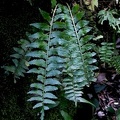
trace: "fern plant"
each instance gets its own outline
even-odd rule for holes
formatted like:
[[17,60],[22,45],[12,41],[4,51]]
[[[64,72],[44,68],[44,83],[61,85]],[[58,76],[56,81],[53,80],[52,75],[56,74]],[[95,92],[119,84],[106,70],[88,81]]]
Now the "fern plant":
[[[41,15],[44,19],[44,23],[34,23],[30,25],[36,30],[35,33],[29,35],[28,38],[33,41],[28,43],[23,47],[26,51],[24,57],[28,58],[22,66],[28,68],[27,74],[28,73],[36,74],[37,80],[30,85],[31,90],[27,93],[31,95],[31,98],[27,100],[35,103],[33,107],[40,111],[40,120],[44,120],[45,112],[47,110],[58,105],[59,102],[55,93],[61,90],[65,92],[65,96],[68,100],[72,100],[77,107],[77,103],[80,102],[91,103],[82,97],[83,93],[82,91],[85,86],[89,86],[92,81],[93,83],[96,79],[94,76],[94,72],[97,68],[95,65],[96,61],[95,57],[96,53],[93,50],[94,45],[91,41],[93,38],[93,36],[89,34],[92,28],[88,26],[89,22],[85,20],[83,20],[84,12],[79,10],[79,5],[74,5],[72,9],[68,6],[70,5],[64,6],[59,4],[55,6],[51,17],[46,11],[40,10]],[[10,71],[15,74],[15,71]],[[6,68],[8,71],[9,69],[7,66]],[[21,51],[15,51],[19,53]]]
[[115,54],[114,50],[115,52],[114,43],[102,42],[101,45],[101,47],[99,47],[99,57],[101,61],[102,62],[109,65],[109,67],[111,67],[115,68],[116,72],[119,73],[120,73],[120,64],[119,63],[120,59],[120,55]]
[[4,69],[8,71],[13,73],[14,75],[14,83],[16,83],[16,79],[20,79],[20,77],[24,77],[24,75],[28,69],[28,59],[29,61],[30,57],[25,56],[28,50],[28,48],[26,46],[33,40],[28,39],[30,40],[22,39],[19,41],[18,40],[18,45],[21,47],[15,47],[13,48],[15,52],[15,53],[11,55],[13,63],[14,63],[14,65],[8,66],[3,66]]
[[120,73],[120,66],[119,62],[120,60],[120,56],[118,56],[114,55],[111,59],[110,63],[108,64],[112,67],[114,67],[117,73]]
[[108,21],[110,26],[115,30],[119,30],[120,28],[119,29],[120,21],[119,19],[114,17],[114,15],[117,15],[117,12],[115,10],[111,10],[109,9],[107,10],[103,10],[99,11],[98,15],[99,19],[99,23],[103,25],[104,20],[105,21]]
[[114,51],[114,44],[113,43],[103,42],[101,43],[101,47],[99,47],[99,56],[101,61],[105,63],[109,63],[111,60],[112,55],[113,57]]
[[57,19],[55,21],[55,14],[58,6],[56,6],[53,12],[53,14],[52,19],[49,14],[44,11],[40,10],[42,15],[46,22],[44,23],[39,23],[31,24],[32,26],[36,28],[40,28],[38,32],[30,36],[34,39],[36,39],[36,41],[27,46],[32,49],[32,52],[28,53],[26,56],[32,57],[33,59],[29,61],[29,65],[34,65],[34,67],[27,72],[29,73],[33,73],[37,74],[37,78],[38,82],[37,83],[33,83],[29,86],[33,89],[27,93],[34,95],[27,101],[37,101],[37,102],[33,108],[40,108],[41,118],[41,120],[45,119],[44,118],[44,111],[47,110],[56,105],[56,101],[57,97],[51,92],[58,90],[58,88],[57,86],[61,84],[59,79],[61,74],[63,73],[61,71],[64,67],[64,63],[66,62],[65,57],[67,55],[66,50],[65,50],[63,45],[65,41],[61,38],[62,34],[63,33],[59,30],[58,32],[58,28],[62,30],[65,26],[61,25],[63,24],[62,22],[58,22]]
[[108,9],[109,10],[100,10],[98,14],[99,19],[99,23],[103,25],[104,21],[108,21],[110,27],[114,28],[113,29],[112,37],[113,43],[106,42],[102,42],[100,47],[99,48],[99,57],[102,62],[106,63],[111,67],[113,67],[117,70],[115,71],[119,73],[120,67],[118,60],[119,61],[120,59],[120,55],[119,57],[118,52],[116,48],[116,36],[118,32],[119,34],[120,28],[120,22],[119,18],[114,17],[118,15],[118,14],[116,10],[112,10]]
[[69,5],[67,9],[65,6],[65,9],[64,14],[66,15],[65,19],[66,19],[65,21],[67,25],[67,27],[65,32],[69,37],[70,35],[68,42],[69,41],[67,46],[68,48],[69,53],[68,54],[68,60],[66,68],[64,71],[64,74],[67,74],[65,78],[64,77],[63,82],[66,98],[75,102],[76,107],[77,106],[77,102],[89,102],[87,101],[81,97],[83,93],[82,94],[82,90],[85,86],[89,86],[91,82],[93,82],[96,80],[94,76],[94,70],[96,70],[98,68],[94,65],[93,65],[96,61],[97,60],[93,58],[95,55],[96,54],[92,49],[94,46],[94,44],[90,43],[90,41],[93,37],[92,35],[88,35],[88,34],[91,30],[91,27],[87,27],[89,22],[85,20],[82,20],[84,15],[84,13],[83,11],[79,11],[79,6],[77,5],[72,8],[73,9],[70,9]]

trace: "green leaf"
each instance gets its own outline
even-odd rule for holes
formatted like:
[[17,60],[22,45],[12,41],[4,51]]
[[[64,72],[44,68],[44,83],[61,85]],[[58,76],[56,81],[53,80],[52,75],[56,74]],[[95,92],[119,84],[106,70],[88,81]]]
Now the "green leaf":
[[14,49],[13,47],[14,51],[22,55],[24,54],[24,53],[23,49],[14,47]]
[[120,23],[119,19],[114,17],[116,14],[117,16],[117,12],[115,10],[111,10],[110,9],[106,10],[103,10],[99,11],[98,15],[99,19],[99,23],[102,24],[103,24],[104,21],[108,21],[110,26],[115,30],[119,30],[119,27]]
[[109,63],[111,60],[111,56],[112,58],[114,48],[113,43],[102,42],[101,45],[102,45],[99,49],[99,56],[102,62]]
[[22,57],[20,54],[14,53],[16,54],[9,55],[12,57],[18,59]]
[[52,9],[53,8],[56,6],[57,2],[56,0],[51,0]]
[[55,78],[47,78],[46,82],[45,80],[45,85],[60,85],[61,83]]
[[38,75],[37,78],[37,80],[43,82],[45,80],[45,76],[43,75]]
[[35,33],[29,36],[30,38],[35,39],[39,39],[42,35],[42,33],[40,32],[36,32],[38,33]]
[[50,86],[46,86],[44,92],[45,90],[45,92],[58,90],[58,88],[54,86],[48,85]]
[[44,100],[40,97],[31,97],[31,98],[26,101],[40,101]]
[[[75,6],[73,6],[77,8],[73,8],[72,12],[70,8],[68,5],[68,9],[69,11],[64,12],[66,16],[66,23],[67,27],[65,31],[66,35],[65,33],[66,37],[68,34],[67,40],[69,41],[67,45],[66,45],[68,50],[67,55],[64,55],[68,58],[67,61],[66,69],[64,70],[65,76],[63,80],[63,84],[66,98],[75,102],[75,106],[77,106],[77,102],[83,102],[91,104],[90,102],[86,100],[81,97],[83,93],[82,90],[84,87],[85,86],[89,86],[90,83],[94,81],[96,81],[96,79],[94,76],[94,71],[97,67],[91,64],[96,63],[96,59],[94,58],[93,57],[97,54],[94,52],[92,52],[94,47],[94,44],[91,43],[91,41],[93,37],[92,35],[89,35],[89,31],[90,32],[92,28],[88,26],[88,21],[82,19],[84,12],[77,11],[79,8]],[[78,15],[82,14],[81,15],[81,16]],[[59,53],[58,55],[60,55]]]
[[50,93],[45,93],[44,96],[44,98],[57,99],[57,98],[54,94]]
[[75,14],[77,19],[76,23],[79,19],[80,20],[84,17],[85,13],[86,12],[83,11],[79,12],[76,14]]
[[29,91],[28,94],[33,94],[34,96],[34,94],[42,96],[42,91],[40,90],[31,90],[33,91]]
[[27,52],[26,56],[37,58],[41,58],[45,59],[46,57],[46,53],[43,51],[33,51],[28,53]]
[[35,48],[39,48],[40,44],[39,42],[34,42],[26,46],[28,47]]
[[45,73],[45,69],[41,68],[40,69],[34,68],[33,68],[28,71],[26,72],[29,73],[34,73],[44,75]]
[[65,63],[66,61],[66,59],[59,56],[50,56],[48,62],[49,63]]
[[108,107],[107,110],[109,112],[113,114],[115,113],[115,111],[112,107]]
[[109,64],[110,66],[115,68],[118,73],[120,73],[120,63],[119,65],[120,58],[120,54],[119,56],[117,55],[118,56],[115,55],[111,57]]
[[51,20],[51,18],[49,14],[49,13],[46,12],[40,9],[39,9],[42,16],[49,24]]
[[41,103],[37,103],[37,104],[33,106],[33,109],[42,107],[44,105]]
[[120,120],[120,110],[119,108],[116,112],[116,114],[117,120]]
[[91,2],[89,6],[87,7],[91,10],[94,11],[96,6],[97,8],[98,6],[98,0],[91,0]]
[[83,98],[78,99],[81,101],[79,102],[87,103],[93,106],[94,108],[95,106],[95,105],[87,100]]
[[44,101],[44,104],[57,104],[52,100],[48,99],[44,99],[43,103]]
[[18,61],[17,59],[14,59],[12,60],[16,67],[17,67],[19,62]]
[[31,87],[34,88],[32,87],[43,90],[44,85],[41,83],[33,83],[29,86]]
[[66,24],[63,22],[56,22],[54,23],[53,24],[53,29],[62,29],[66,28]]
[[34,65],[38,66],[45,67],[46,63],[45,60],[41,59],[35,59],[30,61],[29,60],[29,65]]
[[48,106],[50,109],[58,106],[60,102],[56,101],[56,104],[49,104]]
[[44,23],[33,23],[29,25],[31,26],[41,30],[48,31],[49,31],[50,28],[48,24]]
[[44,110],[49,110],[49,107],[44,105]]
[[48,71],[46,76],[49,77],[59,76],[61,73],[59,70],[51,70],[49,71]]
[[13,73],[15,72],[15,67],[13,66],[4,66],[3,68],[8,71],[9,71]]
[[[78,13],[78,12],[80,8],[79,4],[75,4],[72,8],[72,13],[74,14]],[[81,13],[83,13],[82,11]]]
[[60,110],[61,114],[64,119],[65,120],[72,120],[71,116],[66,112],[62,110],[61,111]]

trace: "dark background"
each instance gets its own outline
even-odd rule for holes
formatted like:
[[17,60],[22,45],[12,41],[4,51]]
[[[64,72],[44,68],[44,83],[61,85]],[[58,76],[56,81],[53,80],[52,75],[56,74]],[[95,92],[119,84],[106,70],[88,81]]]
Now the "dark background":
[[[6,65],[10,63],[11,63],[10,57],[10,53],[11,55],[13,51],[13,46],[17,46],[17,41],[21,39],[21,38],[25,38],[25,33],[28,29],[29,31],[29,24],[31,23],[38,22],[40,21],[40,17],[38,9],[38,6],[43,7],[40,5],[44,3],[42,3],[37,6],[38,5],[30,6],[29,2],[28,2],[24,0],[0,0],[0,66]],[[27,79],[22,79],[18,80],[16,84],[13,83],[13,76],[11,75],[7,76],[2,68],[0,68],[0,120],[37,120],[38,118],[32,109],[32,107],[31,103],[27,102],[28,97],[27,95],[28,90],[29,92],[29,87],[30,81]]]

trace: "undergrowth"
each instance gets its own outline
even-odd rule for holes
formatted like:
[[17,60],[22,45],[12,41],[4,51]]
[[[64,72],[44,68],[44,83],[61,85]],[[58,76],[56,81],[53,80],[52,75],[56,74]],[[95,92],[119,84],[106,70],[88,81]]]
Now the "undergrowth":
[[[10,66],[3,66],[6,70],[13,73],[14,77],[14,82],[21,77],[25,77],[26,74],[33,74],[37,77],[30,86],[30,90],[28,93],[31,97],[27,100],[34,103],[33,109],[37,109],[41,120],[44,120],[45,116],[45,111],[58,106],[63,100],[58,99],[58,95],[62,90],[64,98],[74,102],[76,108],[80,102],[87,103],[94,105],[83,97],[83,90],[85,86],[90,87],[91,83],[96,82],[96,77],[95,72],[96,74],[98,68],[97,63],[98,62],[96,58],[97,56],[100,60],[100,61],[113,67],[119,72],[120,71],[119,58],[113,54],[114,47],[113,43],[101,42],[101,45],[97,48],[98,50],[97,52],[93,50],[96,46],[93,34],[92,27],[89,27],[89,21],[84,19],[85,12],[80,10],[79,4],[75,4],[72,8],[68,5],[65,6],[60,4],[55,5],[56,1],[51,5],[54,7],[52,11],[52,15],[40,9],[40,12],[44,20],[44,22],[29,24],[33,29],[33,33],[26,34],[28,39],[23,39],[18,42],[19,46],[20,47],[14,48],[15,54],[11,55],[14,65]],[[109,24],[113,27],[114,24]],[[102,22],[107,19],[100,18],[104,20]],[[117,26],[118,28],[118,23]]]

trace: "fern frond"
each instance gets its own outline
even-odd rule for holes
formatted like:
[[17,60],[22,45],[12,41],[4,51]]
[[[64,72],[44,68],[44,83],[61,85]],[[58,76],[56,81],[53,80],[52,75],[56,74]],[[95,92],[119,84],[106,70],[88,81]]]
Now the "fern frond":
[[111,58],[109,64],[110,66],[115,68],[118,73],[120,73],[120,62],[119,64],[120,60],[120,56],[114,56],[112,57]]
[[64,29],[64,23],[56,21],[54,19],[56,15],[57,6],[56,6],[53,12],[53,16],[51,17],[46,12],[41,10],[41,13],[44,19],[46,20],[45,23],[36,23],[30,25],[38,29],[38,32],[35,33],[30,35],[30,39],[31,38],[36,40],[27,46],[28,47],[33,50],[25,56],[28,56],[33,58],[29,61],[29,65],[33,67],[27,72],[37,74],[37,81],[39,82],[33,83],[30,86],[32,90],[27,93],[32,95],[32,97],[27,101],[36,101],[36,104],[32,107],[35,108],[39,108],[40,110],[41,116],[41,120],[45,119],[44,118],[45,110],[49,110],[51,107],[56,105],[57,103],[57,96],[56,96],[51,92],[58,90],[58,85],[61,85],[59,78],[59,77],[62,73],[62,69],[64,68],[66,60],[64,59],[67,54],[65,51],[64,46],[65,40],[61,38],[62,34],[61,29]]
[[13,58],[12,60],[14,64],[15,65],[9,66],[4,66],[4,68],[5,70],[13,73],[14,75],[14,83],[16,83],[16,79],[19,79],[20,77],[24,77],[24,73],[26,73],[28,69],[28,65],[29,67],[28,63],[28,59],[29,61],[30,57],[25,56],[26,54],[29,50],[26,46],[31,43],[30,42],[29,40],[21,39],[22,40],[18,41],[18,44],[21,46],[17,48],[18,47],[15,47],[13,48],[15,52],[15,53],[10,56]]
[[94,69],[95,71],[97,67],[93,65],[96,61],[96,59],[92,58],[95,56],[95,52],[92,52],[92,48],[94,47],[94,44],[90,43],[90,41],[93,37],[92,35],[88,35],[88,34],[91,30],[91,27],[87,27],[89,22],[85,20],[82,20],[84,13],[82,10],[80,13],[79,8],[79,7],[80,6],[76,5],[71,10],[69,6],[68,7],[67,9],[66,6],[64,11],[67,28],[66,26],[66,31],[63,31],[69,36],[68,51],[69,49],[68,60],[66,70],[64,71],[67,77],[63,80],[63,83],[66,96],[67,99],[74,101],[76,106],[77,106],[77,102],[85,102],[87,101],[83,100],[82,95],[83,94],[82,90],[84,87],[85,86],[89,86],[90,83],[95,81],[96,80],[94,76]]
[[109,63],[111,60],[111,58],[114,52],[113,49],[114,51],[114,47],[113,43],[103,42],[100,44],[102,45],[99,49],[99,56],[101,61],[107,63]]
[[[79,5],[75,5],[71,10],[69,6],[57,5],[53,11],[52,18],[47,12],[40,10],[40,11],[45,21],[44,23],[34,23],[30,25],[36,30],[33,34],[29,34],[28,39],[33,41],[21,47],[22,49],[17,48],[13,49],[18,53],[13,55],[12,54],[14,65],[15,67],[8,68],[14,73],[19,64],[23,69],[20,71],[19,76],[23,76],[20,73],[26,72],[26,67],[30,66],[29,71],[28,69],[27,73],[37,74],[36,75],[37,82],[32,83],[30,86],[31,90],[27,93],[31,95],[31,98],[27,100],[35,103],[33,109],[37,109],[41,112],[40,120],[44,120],[45,111],[50,109],[58,104],[57,97],[53,92],[57,91],[59,86],[61,85],[61,76],[65,74],[62,82],[64,87],[65,93],[66,98],[70,100],[74,101],[76,106],[78,102],[90,103],[82,97],[83,92],[82,91],[85,86],[89,86],[91,82],[95,82],[94,72],[97,68],[95,65],[96,61],[95,56],[96,55],[93,51],[94,44],[90,42],[93,36],[88,34],[91,30],[91,27],[88,26],[89,22],[85,20],[83,20],[84,12],[79,10]],[[18,59],[24,60],[22,56],[24,53],[25,60],[27,59],[27,61],[22,61],[20,65]],[[30,50],[29,52],[26,50]]]
[[120,23],[119,19],[114,17],[116,14],[117,16],[117,12],[115,10],[111,10],[110,9],[106,10],[102,10],[98,13],[99,21],[100,24],[101,22],[102,26],[104,21],[108,21],[110,26],[114,29],[117,30],[119,30],[120,28],[119,27]]

